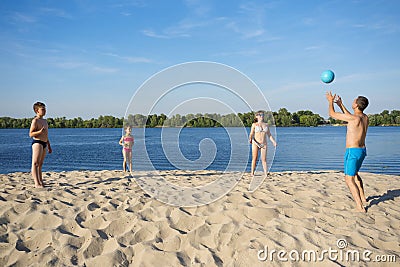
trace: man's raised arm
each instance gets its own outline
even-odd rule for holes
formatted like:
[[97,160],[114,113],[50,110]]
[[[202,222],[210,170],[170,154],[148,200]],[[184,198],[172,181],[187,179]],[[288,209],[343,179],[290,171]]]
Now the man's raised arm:
[[346,108],[343,103],[341,98],[338,94],[336,97],[336,102],[334,99],[334,101],[342,111],[343,113],[347,114],[351,114]]
[[[346,109],[345,108],[343,104],[340,106],[342,110],[344,113],[335,112],[334,107],[334,100],[336,96],[336,93],[334,96],[330,91],[326,93],[326,97],[328,101],[329,105],[329,116],[335,119],[348,122],[354,119],[354,116]],[[344,110],[342,108],[343,106]]]

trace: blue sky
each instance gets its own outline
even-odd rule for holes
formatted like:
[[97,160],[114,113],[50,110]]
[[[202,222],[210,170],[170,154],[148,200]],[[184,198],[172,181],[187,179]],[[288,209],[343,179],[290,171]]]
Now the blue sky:
[[[226,64],[244,73],[260,87],[273,111],[285,106],[291,112],[308,109],[327,117],[327,104],[324,94],[329,89],[340,94],[348,108],[356,95],[366,95],[371,101],[366,113],[378,113],[385,109],[400,109],[400,90],[397,79],[400,75],[400,1],[356,1],[346,0],[324,1],[161,1],[130,1],[126,0],[90,1],[86,0],[66,1],[27,1],[1,0],[0,5],[0,77],[1,83],[0,116],[23,117],[33,117],[32,104],[36,101],[44,101],[48,107],[48,117],[76,117],[89,118],[104,115],[123,116],[132,96],[139,86],[155,73],[176,64],[192,61],[211,61]],[[326,69],[332,69],[336,75],[335,81],[328,86],[320,82],[320,73]],[[219,112],[211,109],[204,108],[204,112]]]

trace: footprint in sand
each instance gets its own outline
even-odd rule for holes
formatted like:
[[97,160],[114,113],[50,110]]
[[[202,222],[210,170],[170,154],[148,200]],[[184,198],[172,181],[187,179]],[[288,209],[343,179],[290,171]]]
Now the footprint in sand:
[[89,204],[88,204],[87,208],[89,211],[93,211],[101,207],[97,204],[98,203],[93,202]]

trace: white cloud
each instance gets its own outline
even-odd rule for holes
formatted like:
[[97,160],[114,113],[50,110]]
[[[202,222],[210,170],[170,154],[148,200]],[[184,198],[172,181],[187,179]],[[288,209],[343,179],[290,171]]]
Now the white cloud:
[[265,37],[266,31],[264,24],[265,18],[265,10],[270,7],[266,5],[260,5],[253,3],[247,3],[239,6],[238,13],[240,15],[226,19],[227,22],[225,26],[226,28],[230,29],[241,36],[241,38],[246,39],[251,39],[255,38],[259,39]]
[[238,56],[252,56],[260,54],[260,52],[256,50],[243,50],[241,51],[225,52],[214,54],[213,56],[221,57]]
[[65,69],[74,69],[81,68],[88,65],[87,63],[75,61],[66,61],[62,62],[57,62],[55,65],[60,68]]
[[67,19],[72,19],[73,17],[69,14],[63,10],[61,9],[54,8],[42,7],[43,8],[39,8],[39,12],[44,15],[48,15],[62,18]]
[[183,38],[187,38],[193,36],[192,31],[196,29],[196,30],[200,28],[204,28],[213,24],[215,20],[211,19],[186,18],[173,25],[161,30],[161,33],[156,33],[155,31],[147,29],[142,31],[143,34],[149,37],[162,39]]
[[126,61],[130,63],[150,63],[153,61],[149,59],[144,57],[137,57],[121,56],[116,54],[110,53],[105,53],[102,55],[104,55],[120,59],[124,61]]
[[95,66],[91,66],[91,70],[95,72],[102,73],[114,73],[118,72],[118,69],[114,68],[110,68]]
[[145,7],[146,5],[146,1],[144,0],[122,0],[118,1],[112,0],[110,6],[113,8],[124,8],[141,7]]
[[320,87],[321,82],[317,81],[305,81],[307,82],[288,83],[284,85],[273,90],[268,91],[268,93],[273,94],[279,94],[291,92],[297,92],[302,89],[309,88],[318,88],[319,85]]
[[[200,30],[210,30],[214,32],[219,28],[219,32],[225,29],[228,29],[239,35],[243,39],[255,39],[270,40],[270,38],[265,39],[267,33],[264,26],[265,16],[265,9],[274,7],[273,5],[249,3],[239,5],[235,13],[228,16],[223,16],[211,17],[213,6],[209,3],[203,1],[193,0],[186,0],[185,3],[189,10],[184,18],[176,22],[176,23],[158,31],[151,29],[142,30],[143,34],[149,37],[163,39],[182,38],[191,37]],[[272,40],[281,39],[277,37]]]
[[120,12],[121,15],[124,16],[128,17],[132,15],[131,13],[127,12]]
[[99,73],[114,73],[118,72],[118,69],[114,68],[99,66],[85,62],[79,61],[66,61],[62,62],[58,62],[54,64],[58,67],[58,68],[70,70],[81,70],[94,72]]
[[322,48],[323,47],[319,46],[315,45],[316,46],[309,46],[304,49],[308,51],[313,50],[318,50]]
[[163,29],[156,31],[152,29],[148,29],[142,30],[143,34],[149,37],[163,39],[181,38],[185,38],[192,37],[193,31],[199,29],[208,27],[216,23],[218,19],[210,17],[209,14],[212,9],[212,6],[204,1],[192,0],[183,1],[188,9],[189,10],[185,13],[185,17],[172,24],[168,26]]
[[142,33],[146,36],[154,38],[167,39],[171,38],[172,37],[162,34],[158,34],[156,33],[152,30],[142,30]]
[[389,77],[398,77],[400,74],[400,69],[393,69],[391,70],[380,71],[361,73],[354,73],[346,75],[342,77],[341,76],[341,81],[345,82],[364,81],[382,79]]
[[352,27],[357,28],[365,28],[368,26],[364,24],[353,24]]
[[400,31],[400,27],[398,23],[392,22],[388,19],[388,20],[383,19],[378,21],[373,21],[361,23],[352,23],[354,24],[349,23],[351,27],[359,29],[363,29],[373,31],[378,31],[381,33],[385,33],[390,34],[397,33]]
[[16,12],[12,15],[12,19],[14,22],[31,23],[36,23],[37,21],[37,19],[33,16],[26,15],[18,12]]
[[315,25],[315,20],[316,19],[312,18],[307,17],[309,18],[304,18],[303,20],[303,24],[309,26]]
[[195,15],[196,16],[200,17],[204,17],[208,15],[210,12],[212,8],[211,8],[210,4],[203,0],[185,0],[184,2],[189,9],[190,9],[190,13]]

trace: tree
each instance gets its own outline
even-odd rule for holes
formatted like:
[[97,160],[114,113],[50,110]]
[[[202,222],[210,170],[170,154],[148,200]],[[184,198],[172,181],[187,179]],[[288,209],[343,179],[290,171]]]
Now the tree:
[[246,113],[243,114],[239,113],[238,114],[239,118],[242,120],[244,126],[247,127],[251,127],[252,124],[254,120],[254,112],[250,112]]
[[322,118],[317,114],[312,114],[314,115],[301,115],[300,118],[300,125],[310,127],[310,126],[314,127],[319,125],[321,122]]
[[292,117],[290,112],[285,108],[280,108],[278,112],[277,120],[279,124],[279,126],[285,126],[283,127],[291,126],[292,122]]
[[150,127],[153,128],[157,126],[158,120],[157,115],[155,114],[148,116],[146,124],[146,127]]
[[165,121],[167,118],[167,116],[166,115],[162,113],[159,117],[158,115],[157,122],[157,126],[161,126],[161,127],[163,126]]

